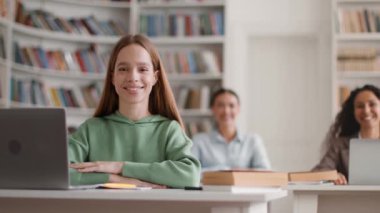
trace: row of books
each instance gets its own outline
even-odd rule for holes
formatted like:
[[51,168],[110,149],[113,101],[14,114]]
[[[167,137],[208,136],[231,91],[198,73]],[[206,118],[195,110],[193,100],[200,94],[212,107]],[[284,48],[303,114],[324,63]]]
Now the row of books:
[[380,32],[380,11],[366,8],[354,9],[339,9],[337,15],[338,27],[338,31],[342,33],[369,33]]
[[212,130],[213,126],[212,127],[212,122],[208,119],[203,119],[199,121],[191,121],[185,122],[185,127],[187,135],[191,138],[196,134],[203,132],[208,132]]
[[223,15],[222,11],[209,11],[211,12],[197,13],[190,13],[186,14],[182,13],[171,14],[165,13],[158,13],[144,14],[140,15],[140,21],[139,25],[140,29],[140,32],[152,37],[159,36],[188,36],[211,35],[224,35],[224,24]]
[[11,100],[15,102],[40,106],[63,107],[86,108],[95,108],[100,99],[102,89],[102,85],[98,83],[93,83],[88,85],[80,86],[58,86],[46,85],[45,82],[33,79],[17,79],[13,77],[11,79]]
[[281,187],[286,186],[289,184],[295,184],[299,183],[306,184],[311,184],[322,183],[326,181],[333,181],[338,178],[338,174],[336,170],[319,171],[309,172],[282,172],[260,171],[248,169],[249,170],[233,170],[211,171],[203,173],[202,183],[203,185],[220,186],[231,186],[254,187]]
[[380,71],[380,55],[379,57],[372,59],[354,59],[338,60],[337,63],[337,70],[342,71]]
[[209,106],[211,90],[210,86],[206,85],[204,85],[200,87],[189,87],[183,86],[175,87],[173,88],[174,94],[175,97],[177,101],[177,105],[180,110],[183,109],[195,109],[208,110]]
[[337,54],[338,60],[353,59],[372,59],[377,57],[378,52],[377,48],[373,47],[354,47],[356,48],[350,47],[347,47],[343,48],[339,48],[337,52]]
[[[70,107],[92,108],[96,106],[101,95],[102,87],[101,83],[93,83],[83,86],[69,86],[65,84],[61,86],[50,85],[44,81],[33,79],[23,78],[25,79],[12,77],[11,82],[11,100],[17,102],[36,105],[45,106]],[[174,91],[179,109],[192,109],[209,110],[210,93],[211,87],[204,85],[199,88],[180,87],[182,88],[174,88]],[[194,128],[197,129],[209,129],[207,123],[201,128]],[[196,130],[192,131],[196,133]]]
[[16,9],[16,16],[15,18],[16,22],[29,26],[46,30],[60,32],[80,34],[89,35],[101,35],[118,36],[127,34],[129,31],[128,20],[98,20],[93,16],[70,18],[68,19],[56,16],[49,12],[40,9],[34,10],[27,10],[23,4],[19,0]]
[[380,71],[380,58],[377,48],[373,47],[346,47],[344,48],[339,48],[337,54],[337,70],[342,71]]
[[105,73],[110,54],[109,52],[101,53],[99,54],[94,45],[87,48],[83,49],[79,49],[73,52],[71,52],[60,50],[46,50],[39,46],[28,46],[20,47],[15,41],[14,46],[14,58],[15,62],[20,64],[46,69],[50,69],[70,72],[85,73]]
[[[45,49],[40,46],[26,46],[20,47],[16,41],[14,44],[14,59],[16,63],[46,69],[63,71],[75,73],[105,73],[109,59],[111,53],[107,52],[100,53],[94,45],[87,47],[89,48],[79,49],[73,52],[66,51],[58,49]],[[206,73],[220,75],[221,71],[221,61],[220,57],[217,53],[210,50],[199,50],[195,51],[187,50],[166,50],[164,51],[160,51],[160,55],[169,74],[183,74],[187,73],[191,74]],[[1,52],[5,51],[1,43],[1,33],[0,36],[0,57],[3,57]]]
[[220,75],[221,71],[221,60],[220,55],[213,51],[209,50],[199,50],[195,51],[189,50],[161,50],[160,55],[165,65],[167,72],[172,74],[177,73],[181,74],[186,73],[196,74],[197,73],[208,73],[218,75]]

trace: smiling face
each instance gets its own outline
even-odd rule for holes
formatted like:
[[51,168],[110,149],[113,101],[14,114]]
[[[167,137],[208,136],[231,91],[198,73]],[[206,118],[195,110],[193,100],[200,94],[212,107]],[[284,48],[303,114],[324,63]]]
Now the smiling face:
[[240,111],[240,107],[238,99],[233,95],[229,93],[222,93],[216,97],[214,102],[212,106],[212,111],[213,113],[218,126],[221,127],[221,126],[228,127],[233,127],[235,126],[236,118]]
[[380,120],[380,102],[376,95],[372,92],[367,90],[360,92],[356,97],[354,101],[354,112],[355,118],[359,124],[360,125],[360,129],[379,128]]
[[118,95],[119,99],[120,106],[127,105],[134,105],[138,104],[139,106],[148,109],[149,97],[151,91],[157,80],[157,72],[153,68],[152,60],[149,54],[142,46],[135,44],[131,44],[121,49],[117,57],[112,78],[112,82]]

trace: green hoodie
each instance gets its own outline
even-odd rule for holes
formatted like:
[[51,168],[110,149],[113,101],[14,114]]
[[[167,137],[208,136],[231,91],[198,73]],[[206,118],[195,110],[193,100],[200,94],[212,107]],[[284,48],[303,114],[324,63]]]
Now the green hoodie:
[[[91,118],[81,125],[75,133],[70,136],[69,143],[69,156],[70,162],[118,161],[123,161],[124,165],[122,171],[122,175],[126,177],[134,178],[149,182],[175,187],[183,188],[185,186],[198,186],[200,182],[200,164],[198,160],[191,155],[191,150],[192,142],[183,131],[178,122],[158,115],[153,115],[137,121],[130,120],[118,112],[101,118]],[[106,183],[109,178],[109,174],[103,173],[80,173],[73,169],[70,169],[70,180],[72,185]]]

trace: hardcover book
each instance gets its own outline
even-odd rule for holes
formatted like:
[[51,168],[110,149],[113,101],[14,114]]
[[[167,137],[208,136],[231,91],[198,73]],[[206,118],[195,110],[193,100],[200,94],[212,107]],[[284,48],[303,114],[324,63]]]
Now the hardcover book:
[[336,170],[328,170],[324,171],[316,171],[296,172],[290,172],[289,175],[289,181],[292,182],[309,182],[328,181],[332,181],[337,179],[338,178],[338,174]]
[[284,172],[279,172],[263,171],[253,170],[247,169],[249,170],[228,170],[214,171],[204,172],[202,181],[203,185],[214,185],[247,186],[268,186],[275,187],[286,186],[288,183],[288,174]]

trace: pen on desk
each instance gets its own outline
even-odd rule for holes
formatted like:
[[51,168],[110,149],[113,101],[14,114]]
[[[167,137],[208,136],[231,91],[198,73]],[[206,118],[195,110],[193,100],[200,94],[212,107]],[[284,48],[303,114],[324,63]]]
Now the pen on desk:
[[184,189],[187,190],[203,190],[203,187],[201,186],[196,187],[192,186],[185,186]]

